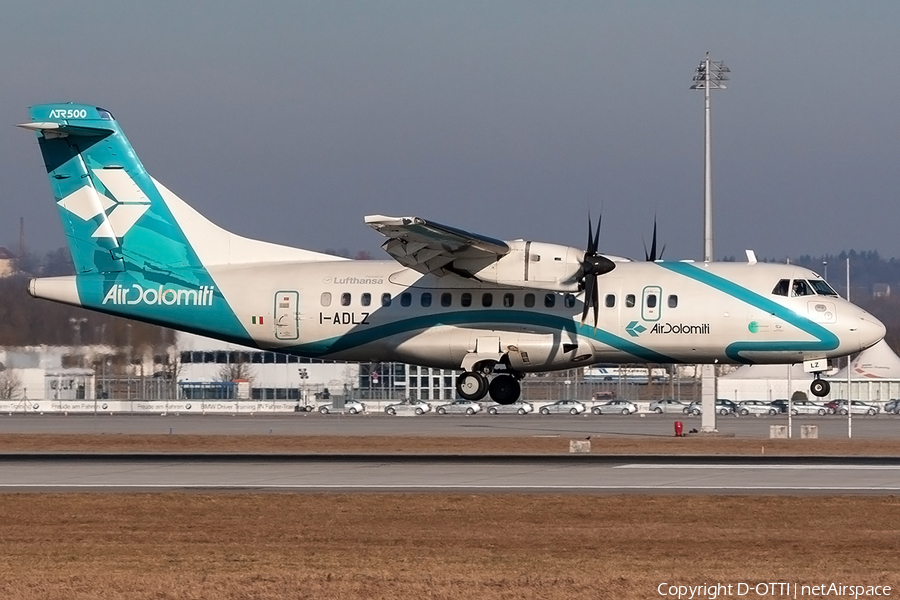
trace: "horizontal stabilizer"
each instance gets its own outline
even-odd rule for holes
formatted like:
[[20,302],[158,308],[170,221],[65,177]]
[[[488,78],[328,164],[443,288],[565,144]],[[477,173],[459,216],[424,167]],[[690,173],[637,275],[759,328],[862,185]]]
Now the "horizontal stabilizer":
[[73,125],[55,122],[30,122],[16,125],[19,127],[43,133],[45,137],[50,139],[55,138],[67,137],[69,135],[85,136],[92,137],[109,135],[114,132],[114,128],[108,127]]

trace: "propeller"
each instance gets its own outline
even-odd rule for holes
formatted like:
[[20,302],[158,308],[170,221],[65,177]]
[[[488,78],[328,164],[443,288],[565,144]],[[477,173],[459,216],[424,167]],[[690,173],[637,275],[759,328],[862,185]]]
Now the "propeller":
[[654,223],[651,247],[650,251],[648,252],[646,247],[646,243],[644,241],[645,256],[645,260],[651,262],[661,259],[666,247],[664,246],[660,250],[658,255],[657,252],[657,222],[655,217],[654,219]]
[[599,297],[597,277],[611,271],[616,267],[614,262],[598,253],[598,248],[602,216],[598,220],[595,232],[592,226],[590,215],[588,215],[588,240],[581,266],[581,281],[584,291],[584,307],[581,322],[584,326],[589,310],[593,308],[594,315],[594,328],[597,328],[599,313]]

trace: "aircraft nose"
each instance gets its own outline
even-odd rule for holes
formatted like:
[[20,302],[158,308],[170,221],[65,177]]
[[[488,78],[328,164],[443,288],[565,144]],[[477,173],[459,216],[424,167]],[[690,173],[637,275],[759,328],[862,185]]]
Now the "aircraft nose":
[[860,349],[864,349],[874,345],[884,337],[886,333],[886,327],[878,319],[865,312],[860,318],[858,329]]

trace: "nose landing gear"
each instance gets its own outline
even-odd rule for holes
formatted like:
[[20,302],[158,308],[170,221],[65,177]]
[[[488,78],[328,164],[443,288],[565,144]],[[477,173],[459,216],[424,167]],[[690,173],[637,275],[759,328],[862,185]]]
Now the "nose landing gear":
[[822,397],[827,396],[830,392],[830,384],[828,381],[821,379],[819,373],[815,373],[815,377],[810,386],[810,390],[813,395],[817,397]]

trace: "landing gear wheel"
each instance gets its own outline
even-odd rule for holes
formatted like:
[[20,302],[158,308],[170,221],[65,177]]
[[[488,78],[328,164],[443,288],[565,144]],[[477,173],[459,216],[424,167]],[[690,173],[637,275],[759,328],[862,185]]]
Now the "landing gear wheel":
[[830,393],[830,386],[829,382],[818,378],[813,380],[810,386],[810,390],[813,395],[817,397],[824,397]]
[[467,371],[459,375],[456,381],[456,390],[459,396],[464,399],[474,401],[479,401],[488,393],[488,382],[482,373]]
[[512,404],[519,398],[521,390],[520,384],[514,377],[507,375],[498,375],[490,382],[489,389],[489,393],[492,400],[499,404],[504,405]]

